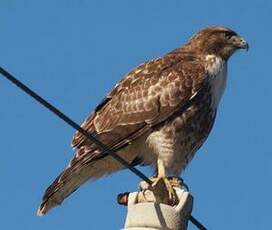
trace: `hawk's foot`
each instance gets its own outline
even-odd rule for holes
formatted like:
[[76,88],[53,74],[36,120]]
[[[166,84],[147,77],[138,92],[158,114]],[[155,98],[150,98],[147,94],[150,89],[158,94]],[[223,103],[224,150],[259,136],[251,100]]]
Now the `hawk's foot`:
[[168,177],[169,181],[173,188],[174,187],[182,188],[183,185],[184,187],[183,179],[178,177]]
[[152,184],[152,189],[154,194],[158,200],[159,202],[171,205],[174,205],[178,203],[178,199],[175,191],[173,187],[182,187],[182,183],[179,178],[171,177],[158,177],[156,178],[151,178]]

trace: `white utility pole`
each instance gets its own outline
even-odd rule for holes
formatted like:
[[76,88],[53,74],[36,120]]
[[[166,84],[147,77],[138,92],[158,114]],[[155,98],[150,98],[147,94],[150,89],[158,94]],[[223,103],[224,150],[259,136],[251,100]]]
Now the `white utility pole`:
[[144,182],[140,182],[140,192],[125,193],[118,196],[118,201],[120,204],[127,205],[127,214],[124,229],[122,230],[187,230],[188,221],[192,211],[193,205],[193,197],[189,193],[181,187],[174,187],[176,194],[177,201],[176,205],[172,206],[167,204],[167,199],[164,198],[169,196],[168,192],[163,183],[158,183],[151,191],[149,186]]

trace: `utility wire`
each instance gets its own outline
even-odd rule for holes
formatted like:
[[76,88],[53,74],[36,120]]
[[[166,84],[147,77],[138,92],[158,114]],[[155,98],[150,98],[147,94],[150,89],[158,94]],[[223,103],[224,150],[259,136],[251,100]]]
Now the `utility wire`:
[[[94,142],[100,150],[109,155],[119,162],[121,164],[139,177],[150,185],[152,185],[152,181],[139,170],[135,168],[135,167],[131,165],[125,160],[114,152],[114,150],[113,150],[101,142],[95,137],[84,129],[70,118],[54,106],[40,96],[35,92],[28,87],[0,66],[0,72],[4,77],[37,101],[38,102],[52,112],[61,119],[72,127],[78,131],[92,142]],[[201,230],[208,230],[192,216],[190,216],[189,220],[196,226]]]
[[190,221],[197,227],[198,227],[199,230],[207,230],[207,228],[203,225],[195,218],[191,215],[189,218]]
[[48,109],[56,115],[61,119],[78,131],[90,140],[90,141],[95,143],[99,149],[106,153],[110,155],[121,164],[125,167],[127,168],[138,176],[149,184],[151,185],[152,181],[147,177],[139,170],[132,166],[128,163],[121,157],[118,155],[111,149],[105,145],[92,135],[89,133],[75,122],[58,109],[44,99],[28,87],[18,80],[13,76],[1,67],[0,68],[0,73],[22,90],[37,101]]

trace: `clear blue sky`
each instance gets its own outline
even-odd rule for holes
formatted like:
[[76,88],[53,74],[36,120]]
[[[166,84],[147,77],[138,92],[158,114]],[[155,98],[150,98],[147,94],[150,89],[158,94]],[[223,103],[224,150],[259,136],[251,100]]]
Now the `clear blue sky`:
[[[252,229],[264,230],[271,229],[272,160],[271,139],[272,96],[271,57],[272,50],[271,41],[272,2],[268,0],[238,1],[200,1],[126,0],[38,1],[0,0],[0,65],[6,68],[78,122],[82,121],[94,108],[101,99],[123,75],[137,65],[148,59],[160,56],[184,43],[195,32],[207,25],[223,25],[231,27],[247,39],[250,44],[250,52],[239,52],[229,61],[228,85],[219,110],[215,126],[208,140],[198,153],[183,175],[195,198],[194,215],[210,229]],[[121,192],[135,190],[139,179],[126,170],[122,172],[84,186],[57,208],[42,218],[36,216],[36,210],[45,189],[65,166],[73,154],[70,143],[74,130],[69,127],[16,88],[0,76],[0,141],[1,147],[0,184],[0,229],[46,230],[51,229],[119,229],[123,226],[126,209],[116,204],[116,195]],[[143,169],[149,175],[151,170]],[[189,230],[196,229],[190,225]]]

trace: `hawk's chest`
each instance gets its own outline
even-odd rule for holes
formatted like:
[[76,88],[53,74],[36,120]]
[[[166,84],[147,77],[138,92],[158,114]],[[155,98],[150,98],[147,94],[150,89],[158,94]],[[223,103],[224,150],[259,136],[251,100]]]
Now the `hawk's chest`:
[[207,55],[206,58],[206,72],[207,70],[209,80],[212,100],[212,106],[215,110],[216,109],[224,92],[226,84],[227,72],[227,66],[226,62],[219,57],[218,57],[214,55]]

